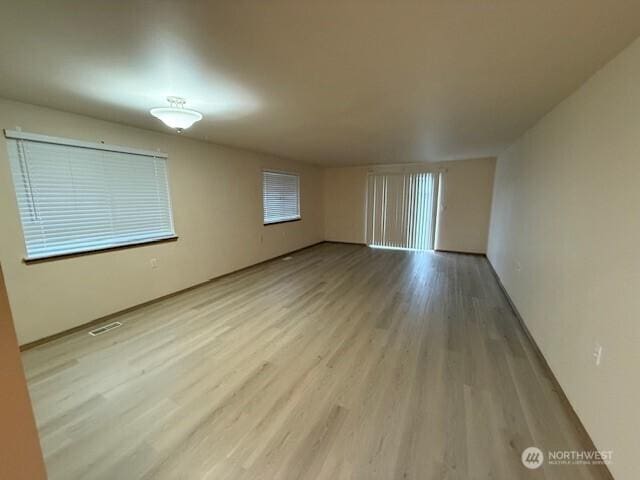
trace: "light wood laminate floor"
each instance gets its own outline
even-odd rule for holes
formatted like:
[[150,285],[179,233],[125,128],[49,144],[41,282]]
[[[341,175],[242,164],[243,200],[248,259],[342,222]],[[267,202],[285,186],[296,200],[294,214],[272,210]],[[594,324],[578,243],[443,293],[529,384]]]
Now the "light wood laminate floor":
[[216,479],[496,479],[543,478],[564,480],[606,478],[597,467],[547,466],[535,471],[525,469],[519,460],[523,449],[534,444],[542,449],[583,449],[582,440],[482,256],[376,250],[354,245],[322,244],[223,278],[118,317],[125,326],[97,338],[81,331],[26,352],[23,356],[50,480]]

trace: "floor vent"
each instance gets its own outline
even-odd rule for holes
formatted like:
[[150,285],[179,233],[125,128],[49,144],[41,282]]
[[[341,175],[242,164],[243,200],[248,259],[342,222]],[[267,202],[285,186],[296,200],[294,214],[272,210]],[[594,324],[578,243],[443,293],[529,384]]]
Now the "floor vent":
[[113,323],[105,325],[90,331],[89,334],[93,336],[97,336],[101,334],[105,333],[121,326],[122,326],[122,322],[113,322]]

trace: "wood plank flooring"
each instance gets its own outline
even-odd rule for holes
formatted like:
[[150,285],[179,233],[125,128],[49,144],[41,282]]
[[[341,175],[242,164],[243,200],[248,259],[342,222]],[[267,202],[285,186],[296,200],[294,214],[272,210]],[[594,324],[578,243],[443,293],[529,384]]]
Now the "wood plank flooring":
[[607,479],[601,467],[546,465],[537,470],[526,470],[519,459],[524,448],[534,445],[542,449],[587,449],[508,304],[483,257],[442,253],[378,250],[354,245],[322,244],[223,278],[184,293],[121,315],[122,327],[96,338],[81,331],[23,353],[23,357],[50,480],[277,479],[539,479]]

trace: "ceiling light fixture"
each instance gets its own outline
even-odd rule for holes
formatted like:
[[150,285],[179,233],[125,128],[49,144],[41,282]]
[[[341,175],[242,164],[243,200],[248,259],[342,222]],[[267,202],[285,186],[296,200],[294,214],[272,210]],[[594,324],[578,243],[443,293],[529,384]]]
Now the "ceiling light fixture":
[[171,96],[166,98],[170,105],[169,107],[160,107],[151,109],[150,114],[159,119],[168,126],[175,129],[180,133],[191,126],[196,122],[202,119],[203,115],[201,113],[194,110],[184,108],[186,101],[185,99],[180,97]]

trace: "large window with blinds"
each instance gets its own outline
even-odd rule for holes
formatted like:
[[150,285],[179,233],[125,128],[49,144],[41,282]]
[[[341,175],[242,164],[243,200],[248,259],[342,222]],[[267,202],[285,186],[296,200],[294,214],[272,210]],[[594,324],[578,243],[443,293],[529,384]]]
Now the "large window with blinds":
[[5,131],[13,180],[26,246],[26,260],[32,260],[100,250],[175,238],[168,183],[166,155],[160,153],[77,141],[13,131]]
[[434,246],[439,182],[440,173],[422,172],[409,173],[397,172],[389,173],[370,173],[368,179],[367,220],[367,244],[374,247],[394,248],[412,250],[432,250]]
[[275,171],[265,170],[263,173],[263,220],[265,225],[270,224],[299,220],[301,218],[300,213],[300,200],[299,175],[295,174]]

